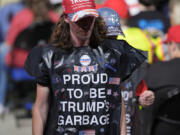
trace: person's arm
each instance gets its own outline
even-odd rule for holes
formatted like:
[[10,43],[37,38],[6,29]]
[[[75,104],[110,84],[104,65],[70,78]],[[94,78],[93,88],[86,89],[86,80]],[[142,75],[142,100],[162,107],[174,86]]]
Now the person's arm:
[[121,112],[120,125],[120,135],[126,135],[126,119],[125,106],[123,97],[122,96],[122,101]]
[[32,135],[43,135],[43,132],[46,121],[47,118],[49,105],[48,101],[49,95],[49,91],[50,91],[48,87],[40,86],[42,85],[37,84],[37,93],[35,103],[33,107],[32,125]]

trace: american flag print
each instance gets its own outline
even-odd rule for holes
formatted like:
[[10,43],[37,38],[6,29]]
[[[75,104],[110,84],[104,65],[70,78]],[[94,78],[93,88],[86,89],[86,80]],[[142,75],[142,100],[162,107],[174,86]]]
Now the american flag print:
[[85,131],[81,131],[80,130],[79,135],[95,135],[95,130],[83,130]]
[[109,84],[118,85],[120,84],[120,78],[114,77],[110,77],[109,80]]
[[98,65],[94,65],[92,66],[74,66],[74,71],[77,72],[93,72],[98,70]]

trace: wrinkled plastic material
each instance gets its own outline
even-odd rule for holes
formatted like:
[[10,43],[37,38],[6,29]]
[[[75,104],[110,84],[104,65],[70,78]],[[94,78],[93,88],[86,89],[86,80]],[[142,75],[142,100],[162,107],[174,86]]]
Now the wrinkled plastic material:
[[93,135],[119,135],[120,133],[121,98],[121,93],[120,84],[132,74],[132,72],[144,62],[145,56],[139,51],[128,45],[127,42],[107,39],[97,48],[92,48],[88,46],[84,47],[74,48],[68,51],[50,46],[51,45],[43,47],[42,46],[34,48],[30,53],[25,64],[25,68],[27,72],[36,77],[37,83],[38,83],[44,86],[49,86],[51,91],[51,98],[49,112],[44,135],[78,135],[90,133]]
[[142,129],[138,127],[141,126],[142,126],[141,120],[139,115],[140,115],[137,109],[138,103],[137,105],[137,101],[136,92],[137,88],[144,77],[145,75],[148,64],[149,63],[144,62],[140,67],[136,69],[128,79],[121,84],[121,89],[124,100],[124,101],[126,108],[126,115],[127,123],[126,121],[127,127],[127,131],[128,135],[132,135],[136,134],[139,135],[143,135],[142,133]]

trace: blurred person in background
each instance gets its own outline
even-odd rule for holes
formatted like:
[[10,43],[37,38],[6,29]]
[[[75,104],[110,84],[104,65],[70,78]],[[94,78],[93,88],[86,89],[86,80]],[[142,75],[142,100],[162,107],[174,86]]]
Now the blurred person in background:
[[[150,119],[149,118],[149,114],[148,117],[147,117],[147,113],[144,111],[151,106],[151,104],[144,106],[146,107],[142,106],[142,105],[139,99],[141,99],[139,97],[145,97],[148,95],[144,96],[145,95],[142,96],[142,93],[146,93],[145,90],[148,90],[147,92],[151,92],[149,94],[153,92],[149,89],[145,81],[144,80],[140,82],[139,86],[135,85],[135,87],[132,87],[134,82],[129,79],[129,82],[124,83],[124,86],[122,85],[125,91],[126,101],[127,99],[130,101],[129,104],[134,107],[128,108],[127,107],[128,112],[131,112],[126,116],[128,117],[127,122],[131,128],[127,129],[127,132],[132,134],[133,135],[146,135],[146,133],[148,130],[146,124],[147,126],[147,121],[145,120],[144,113],[146,116],[146,118]],[[147,69],[152,62],[153,51],[153,44],[145,32],[138,28],[134,27],[128,27],[127,24],[124,28],[123,26],[123,30],[125,37],[125,38],[120,35],[118,35],[118,40],[124,39],[125,40],[132,46],[137,49],[147,52],[147,57],[148,57],[147,62],[138,72],[137,70],[135,75],[134,73],[131,78],[141,75],[141,76],[145,76],[145,73]],[[128,96],[127,91],[131,91],[129,93],[129,99]],[[155,98],[153,93],[153,95],[152,99]],[[137,85],[138,84],[138,80],[136,80]],[[133,89],[133,93],[132,91]]]
[[168,52],[170,57],[169,61],[162,62],[158,62],[151,65],[147,72],[145,79],[148,86],[150,88],[155,92],[156,99],[155,103],[153,107],[154,110],[152,111],[153,115],[152,122],[153,120],[151,134],[154,135],[179,135],[180,133],[180,107],[179,109],[180,101],[180,69],[180,25],[175,25],[170,27],[167,34],[167,38],[165,41],[166,45],[167,43]]
[[125,38],[119,35],[118,36],[119,41],[121,39],[125,39],[128,43],[134,47],[134,48],[139,49],[143,51],[146,51],[147,53],[147,58],[148,56],[147,62],[150,64],[152,64],[153,60],[153,56],[154,54],[153,50],[155,45],[153,43],[149,37],[144,31],[139,28],[135,27],[130,27],[127,25],[126,24],[123,28],[123,31],[125,35]]
[[154,4],[156,7],[157,11],[158,11],[164,15],[164,16],[169,17],[169,6],[168,8],[169,2],[172,0],[154,0]]
[[167,17],[169,18],[169,2],[172,0],[156,0],[158,1],[155,0],[156,9]]
[[122,24],[126,21],[129,16],[129,11],[128,6],[125,0],[104,0],[106,1],[102,4],[97,4],[96,7],[97,9],[106,7],[109,8],[110,8],[116,11],[121,18],[121,24]]
[[[16,14],[17,15],[13,17],[11,24],[4,42],[0,47],[0,75],[3,75],[0,84],[1,82],[0,87],[2,87],[0,90],[1,94],[0,98],[0,105],[2,109],[1,113],[2,112],[3,112],[4,105],[7,89],[7,76],[6,78],[7,72],[5,71],[7,71],[5,67],[8,66],[5,64],[6,62],[7,53],[9,56],[8,58],[12,58],[11,55],[11,51],[10,51],[13,47],[13,45],[18,35],[29,26],[34,23],[40,23],[48,21],[55,23],[58,21],[59,16],[56,12],[51,9],[51,5],[49,1],[50,0],[26,0],[25,3],[25,8]],[[11,64],[9,63],[11,60],[12,59],[7,59],[7,64]],[[26,58],[22,57],[20,58],[24,59]]]
[[125,0],[128,6],[128,8],[130,16],[132,16],[137,15],[140,11],[140,5],[138,0]]
[[9,28],[11,22],[13,18],[18,12],[24,8],[24,0],[22,0],[22,1],[14,3],[11,3],[4,6],[0,8],[0,18],[1,16],[0,23],[0,43],[4,42],[5,38],[7,34],[7,32]]
[[50,0],[50,2],[52,6],[54,11],[55,11],[59,14],[61,14],[62,13],[62,9],[61,4],[62,4],[62,0]]
[[1,0],[0,3],[0,7],[2,7],[8,4],[19,2],[21,0]]
[[141,6],[141,12],[138,14],[134,16],[129,18],[128,23],[129,26],[132,27],[137,27],[143,30],[146,29],[156,29],[164,33],[166,33],[169,27],[170,27],[170,23],[169,19],[161,14],[157,11],[155,6],[154,4],[154,0],[139,0],[139,2]]
[[2,65],[4,65],[4,57],[7,51],[8,51],[8,47],[4,47],[3,44],[4,41],[7,34],[7,32],[14,16],[20,11],[24,8],[24,0],[22,0],[22,1],[14,3],[7,4],[0,8],[0,18],[1,16],[0,23],[0,115],[6,110],[4,106],[5,98],[6,88],[6,84],[5,86],[7,80],[6,79],[6,73],[5,73]]
[[[137,27],[129,27],[127,23],[126,24],[123,28],[123,31],[125,35],[125,39],[123,36],[119,35],[118,36],[118,40],[123,39],[125,40],[131,45],[135,48],[139,49],[143,51],[146,51],[147,53],[148,60],[147,61],[148,64],[145,69],[147,72],[148,67],[154,62],[154,55],[156,55],[154,51],[155,50],[155,46],[151,39],[152,38],[148,35],[141,29]],[[129,114],[134,114],[134,117],[132,117],[132,121],[129,120],[131,119],[128,119],[129,124],[131,124],[130,122],[133,122],[133,128],[129,129],[129,132],[132,132],[133,135],[148,135],[150,131],[150,125],[152,120],[151,111],[151,105],[144,107],[141,106],[134,103],[133,104],[137,105],[133,108],[130,109],[135,109]],[[148,87],[152,92],[152,90],[147,85],[145,81],[144,84],[142,82],[136,90],[136,96],[140,95],[142,92],[140,91],[139,93],[139,90],[143,90],[145,88],[146,91]],[[123,86],[125,87],[123,88],[132,90],[131,85],[125,85]],[[142,75],[142,71],[141,71],[138,73]],[[135,100],[132,102],[136,101],[138,100]],[[156,100],[155,96],[154,97]],[[126,83],[128,84],[128,82]],[[140,127],[142,128],[139,128]]]
[[169,14],[170,18],[171,26],[175,25],[179,25],[180,23],[180,1],[178,0],[170,0],[169,3]]
[[[134,121],[135,117],[138,117],[135,114],[135,109],[137,105],[136,103],[140,104],[141,105],[144,107],[151,105],[154,101],[154,94],[150,89],[149,91],[146,84],[144,80],[143,82],[142,80],[144,77],[145,73],[147,66],[146,68],[147,63],[142,67],[138,69],[138,70],[134,72],[130,78],[121,84],[122,92],[123,97],[125,102],[126,108],[126,113],[127,127],[127,131],[126,131],[128,135],[134,134],[138,134],[136,129],[136,132],[137,133],[132,133],[132,130],[135,130],[134,127]],[[119,36],[123,36],[124,38],[118,40],[125,40],[128,42],[126,39],[126,34],[124,34],[121,28],[120,22],[120,18],[117,12],[110,8],[105,8],[99,8],[98,11],[100,16],[103,17],[104,20],[108,31],[107,34],[108,38],[114,39],[117,40]],[[142,50],[141,47],[137,48],[136,46],[136,49],[138,49]],[[135,36],[133,35],[127,35],[130,36]],[[136,98],[137,98],[137,102],[136,102]],[[137,44],[140,42],[136,43]]]
[[167,31],[170,26],[170,20],[165,16],[156,10],[155,3],[154,5],[155,1],[153,0],[139,0],[139,2],[141,6],[141,12],[138,14],[134,16],[129,18],[128,22],[128,26],[133,27],[137,27],[143,30],[150,39],[153,44],[152,49],[152,54],[153,54],[151,63],[158,61],[163,61],[168,58],[166,54],[167,54],[167,49],[163,44],[163,40],[165,35]]
[[10,27],[5,41],[7,45],[13,45],[14,42],[18,34],[33,23],[40,22],[51,21],[55,23],[58,21],[59,15],[55,12],[52,9],[52,7],[49,1],[50,0],[26,0],[26,7],[21,11],[13,18],[12,23]]

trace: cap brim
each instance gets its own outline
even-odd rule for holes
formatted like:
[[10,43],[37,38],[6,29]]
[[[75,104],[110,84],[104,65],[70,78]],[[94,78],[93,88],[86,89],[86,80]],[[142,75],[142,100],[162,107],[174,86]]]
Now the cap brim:
[[72,22],[76,22],[80,19],[86,16],[89,16],[98,17],[99,15],[96,9],[84,9],[86,10],[82,10],[75,13],[69,14],[68,15],[68,16]]

